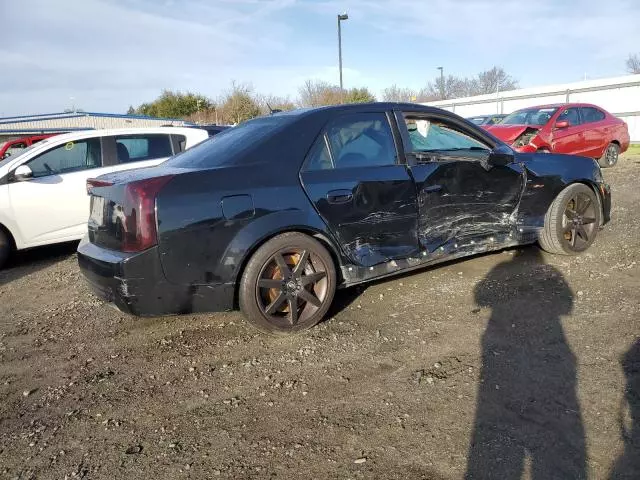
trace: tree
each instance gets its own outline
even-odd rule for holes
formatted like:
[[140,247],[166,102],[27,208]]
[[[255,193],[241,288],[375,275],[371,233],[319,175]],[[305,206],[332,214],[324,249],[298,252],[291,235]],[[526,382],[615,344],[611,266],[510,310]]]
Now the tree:
[[328,105],[336,105],[344,103],[361,103],[372,102],[376,100],[374,95],[365,87],[348,89],[341,92],[340,87],[321,80],[307,80],[299,90],[299,104],[304,107],[316,107]]
[[462,97],[469,95],[469,80],[465,78],[461,78],[450,75],[444,77],[444,79],[439,76],[427,84],[426,93],[428,97],[435,100],[446,99],[450,99]]
[[640,55],[638,54],[630,54],[626,61],[627,70],[629,73],[636,74],[640,74]]
[[495,66],[489,70],[480,73],[469,83],[469,89],[472,95],[490,94],[499,91],[506,91],[518,88],[518,82],[510,76],[500,67]]
[[341,103],[341,95],[340,88],[325,81],[319,80],[306,80],[303,86],[300,87],[299,92],[299,102],[302,107],[317,107],[325,105],[335,105]]
[[365,87],[359,88],[353,88],[346,91],[344,95],[344,103],[364,103],[375,102],[376,100],[375,96]]
[[220,107],[218,116],[222,123],[233,124],[237,124],[255,117],[259,116],[261,112],[260,106],[253,92],[253,88],[249,85],[243,84],[238,84],[233,81],[231,89],[227,93],[223,95],[219,102]]
[[280,97],[273,95],[259,95],[257,99],[260,109],[263,114],[269,114],[272,110],[276,110],[287,111],[295,109],[296,107],[295,103],[290,100],[289,97]]
[[187,92],[188,93],[175,92],[168,90],[164,90],[158,98],[152,102],[141,104],[135,111],[135,113],[156,117],[167,118],[184,118],[201,110],[206,110],[212,106],[211,101],[205,96]]
[[399,87],[394,85],[383,90],[382,98],[384,102],[416,102],[418,103],[436,100],[439,98],[439,94],[434,96],[435,95],[429,93],[425,87],[419,90],[415,90],[410,88]]
[[133,106],[131,105],[130,105],[127,111],[127,115],[131,115],[135,114],[135,110]]

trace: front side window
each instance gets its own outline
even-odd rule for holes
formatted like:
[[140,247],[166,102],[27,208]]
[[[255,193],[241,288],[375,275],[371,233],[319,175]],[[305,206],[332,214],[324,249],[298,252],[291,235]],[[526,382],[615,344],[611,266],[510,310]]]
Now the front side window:
[[161,134],[149,134],[145,135],[124,135],[115,137],[118,160],[118,163],[125,163],[163,158],[167,158],[173,155],[171,143],[169,135]]
[[93,168],[97,168],[101,166],[101,147],[99,138],[87,139],[67,142],[52,149],[42,154],[25,164],[32,170],[34,178],[74,172]]
[[346,115],[333,122],[328,128],[326,133],[333,157],[334,168],[345,168],[392,165],[396,163],[396,152],[392,134],[386,115],[379,113]]
[[475,139],[469,135],[453,126],[437,120],[431,120],[407,117],[405,119],[408,131],[408,136],[411,144],[410,147],[412,152],[423,152],[445,150],[489,150],[488,146]]
[[567,108],[558,116],[557,120],[558,122],[563,121],[567,121],[572,126],[580,124],[580,118],[578,108]]

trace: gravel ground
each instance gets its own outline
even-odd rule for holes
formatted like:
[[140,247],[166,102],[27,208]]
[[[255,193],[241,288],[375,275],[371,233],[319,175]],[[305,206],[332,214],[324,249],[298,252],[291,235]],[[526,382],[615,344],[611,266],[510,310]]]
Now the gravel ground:
[[614,193],[613,219],[586,254],[572,258],[545,254],[533,247],[485,255],[339,293],[330,319],[310,331],[291,338],[272,338],[254,331],[237,312],[164,318],[133,318],[92,298],[77,269],[73,245],[22,253],[0,276],[0,477],[5,478],[354,478],[451,479],[468,478],[640,478],[640,424],[638,387],[640,318],[640,156],[628,156],[604,173]]

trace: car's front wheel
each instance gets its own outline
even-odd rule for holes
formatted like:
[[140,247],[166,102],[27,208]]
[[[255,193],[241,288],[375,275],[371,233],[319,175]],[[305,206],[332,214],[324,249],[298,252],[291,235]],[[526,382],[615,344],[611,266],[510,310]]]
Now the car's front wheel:
[[604,168],[612,167],[617,164],[618,159],[619,155],[619,146],[614,143],[610,143],[607,147],[602,157],[598,158],[598,162],[601,167]]
[[336,285],[336,272],[333,258],[322,244],[310,236],[295,232],[280,234],[269,240],[258,249],[249,260],[242,277],[239,289],[239,303],[242,311],[250,322],[259,329],[270,334],[291,334],[309,328],[317,324],[323,318],[330,306],[334,296]]
[[601,221],[601,211],[595,192],[585,184],[572,184],[563,190],[554,200],[545,215],[544,226],[539,238],[540,245],[545,251],[558,254],[575,255],[587,249],[595,240]]

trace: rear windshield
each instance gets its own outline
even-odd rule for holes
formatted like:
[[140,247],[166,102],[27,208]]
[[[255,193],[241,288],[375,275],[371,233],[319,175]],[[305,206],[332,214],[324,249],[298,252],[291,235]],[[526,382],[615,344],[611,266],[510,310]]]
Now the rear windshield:
[[232,164],[239,154],[247,150],[293,121],[295,117],[291,115],[275,115],[247,121],[238,126],[226,129],[207,140],[166,161],[163,165],[181,168],[209,168]]

